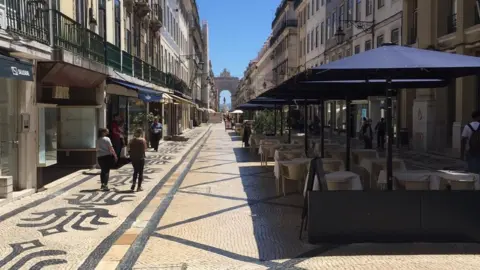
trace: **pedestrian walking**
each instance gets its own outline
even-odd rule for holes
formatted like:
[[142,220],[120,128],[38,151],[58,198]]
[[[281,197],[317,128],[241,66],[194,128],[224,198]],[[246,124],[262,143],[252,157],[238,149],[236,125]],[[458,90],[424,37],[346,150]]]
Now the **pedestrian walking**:
[[96,143],[97,160],[101,170],[100,175],[101,185],[101,189],[105,191],[109,191],[108,187],[109,173],[112,167],[117,163],[118,157],[110,139],[108,136],[109,131],[105,128],[101,128],[98,132],[98,137]]
[[461,159],[467,161],[468,172],[479,174],[480,172],[480,111],[476,111],[472,113],[473,121],[465,126],[462,131],[461,152]]
[[377,138],[377,148],[384,150],[382,149],[384,149],[386,130],[386,123],[384,118],[381,118],[380,122],[377,123],[375,127],[375,130]]
[[162,125],[159,121],[158,117],[155,117],[153,122],[150,128],[151,136],[151,145],[155,152],[158,151],[159,142],[162,136],[162,130],[163,126]]
[[133,174],[133,180],[131,190],[134,191],[137,183],[137,178],[138,180],[137,191],[142,191],[143,174],[145,163],[145,152],[147,148],[146,140],[143,137],[143,131],[140,127],[134,131],[134,138],[130,141],[128,145],[130,157],[134,171]]
[[362,137],[364,141],[365,149],[372,149],[372,144],[373,132],[371,126],[371,120],[366,120],[368,119],[364,118],[364,122],[361,131]]

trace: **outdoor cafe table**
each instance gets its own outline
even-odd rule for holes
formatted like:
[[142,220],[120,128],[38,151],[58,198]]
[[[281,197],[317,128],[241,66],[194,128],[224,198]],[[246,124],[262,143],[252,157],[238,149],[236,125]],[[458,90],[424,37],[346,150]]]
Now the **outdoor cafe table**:
[[[280,174],[280,162],[287,161],[292,161],[290,160],[279,160],[282,153],[282,152],[289,153],[304,153],[304,150],[302,149],[284,150],[280,150],[276,149],[274,155],[275,164],[274,165],[274,174],[276,178],[278,178]],[[306,160],[310,161],[312,159],[306,158]]]
[[[360,161],[360,165],[358,166],[365,168],[368,172],[370,175],[370,187],[372,187],[376,184],[379,174],[381,170],[386,170],[386,159],[384,158],[375,158],[373,159],[365,158]],[[394,158],[393,157],[392,162],[393,171],[406,171],[406,167],[404,161],[400,159]]]
[[[351,185],[351,190],[355,191],[359,191],[363,190],[362,184],[361,181],[360,176],[352,172],[348,171],[341,171],[337,172],[334,172],[325,174],[325,178],[327,182],[327,186],[329,182],[343,182],[346,180],[350,181]],[[320,186],[318,180],[318,178],[319,177],[315,176],[312,190],[314,191],[318,191]],[[307,190],[307,181],[305,181],[304,194],[304,196],[306,196]],[[308,174],[307,176],[306,180],[307,178],[308,180]]]
[[[480,190],[480,176],[477,174],[464,172],[460,172],[444,170],[433,171],[423,170],[410,170],[406,171],[397,171],[393,172],[393,176],[400,181],[430,181],[429,186],[430,190],[440,190],[441,180],[443,179],[447,181],[467,181],[469,182],[473,181],[475,190]],[[387,185],[386,172],[387,171],[383,170],[379,174],[377,183],[379,187],[383,188]],[[396,189],[396,180],[393,183],[393,189]]]

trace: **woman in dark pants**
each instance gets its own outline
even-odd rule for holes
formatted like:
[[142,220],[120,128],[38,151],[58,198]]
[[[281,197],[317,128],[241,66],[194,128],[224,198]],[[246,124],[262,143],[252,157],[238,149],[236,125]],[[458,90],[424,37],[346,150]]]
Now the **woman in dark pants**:
[[143,130],[139,128],[135,131],[133,139],[128,143],[129,152],[133,168],[134,168],[133,178],[133,182],[131,188],[132,191],[134,191],[137,181],[138,177],[138,182],[137,191],[141,191],[143,190],[141,186],[143,179],[143,173],[145,162],[145,154],[147,147],[146,141],[143,137]]
[[118,158],[111,141],[108,135],[108,129],[102,128],[98,132],[98,138],[96,142],[96,148],[98,165],[100,166],[101,170],[100,176],[101,184],[101,189],[105,191],[109,191],[108,186],[109,174],[110,170],[114,165],[117,162]]

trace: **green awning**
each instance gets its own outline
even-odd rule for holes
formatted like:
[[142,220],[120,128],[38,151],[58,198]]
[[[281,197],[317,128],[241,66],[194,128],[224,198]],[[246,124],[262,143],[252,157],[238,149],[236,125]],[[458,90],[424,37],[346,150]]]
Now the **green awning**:
[[0,55],[0,77],[12,79],[29,81],[33,81],[33,66],[29,62],[21,61],[11,57]]

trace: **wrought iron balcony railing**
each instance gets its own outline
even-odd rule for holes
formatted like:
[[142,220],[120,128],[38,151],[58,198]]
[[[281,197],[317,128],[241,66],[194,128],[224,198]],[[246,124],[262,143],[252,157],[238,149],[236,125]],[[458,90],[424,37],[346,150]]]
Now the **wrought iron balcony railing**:
[[416,43],[417,41],[417,27],[412,27],[411,29],[410,27],[407,37],[407,45],[411,45]]
[[[103,37],[88,29],[84,26],[57,10],[52,10],[53,16],[52,27],[50,28],[48,10],[42,1],[14,0],[6,0],[8,8],[6,13],[7,29],[10,33],[54,47],[58,47],[96,62],[105,64],[115,70],[142,80],[174,90],[190,96],[192,95],[192,90],[188,87],[187,83],[180,79],[175,75],[163,72],[154,66],[136,57],[114,45],[106,41]],[[53,45],[50,41],[50,29],[53,29]]]
[[8,32],[39,42],[43,44],[49,45],[49,26],[48,13],[44,12],[45,5],[38,1],[34,3],[28,0],[6,0],[6,26]]

